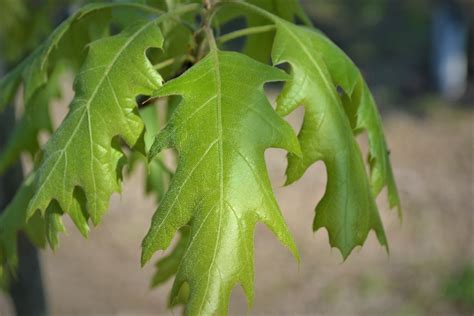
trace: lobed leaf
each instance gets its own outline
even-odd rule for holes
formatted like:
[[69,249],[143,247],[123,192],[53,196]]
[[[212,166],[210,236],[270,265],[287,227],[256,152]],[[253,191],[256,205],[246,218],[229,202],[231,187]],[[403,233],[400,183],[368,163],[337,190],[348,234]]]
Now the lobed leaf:
[[[37,135],[41,129],[51,129],[47,108],[58,87],[52,77],[61,60],[83,65],[74,82],[75,95],[67,117],[45,146],[38,167],[26,181],[4,214],[0,216],[0,283],[4,284],[17,265],[16,236],[22,230],[41,247],[48,241],[52,248],[58,247],[60,233],[65,231],[61,216],[67,213],[84,236],[89,232],[89,218],[97,225],[107,209],[111,194],[120,191],[122,168],[127,158],[122,149],[123,142],[132,149],[132,154],[149,152],[150,173],[147,179],[147,190],[154,191],[161,202],[142,245],[142,265],[150,260],[156,251],[167,249],[178,230],[181,237],[170,254],[157,262],[152,287],[176,275],[169,304],[186,303],[186,313],[192,315],[226,314],[232,288],[241,283],[250,305],[253,300],[253,235],[257,222],[264,222],[282,243],[298,258],[296,246],[286,225],[272,191],[265,164],[264,151],[271,146],[288,150],[287,184],[297,181],[315,161],[323,161],[327,167],[328,181],[325,195],[317,206],[313,229],[327,228],[331,245],[338,248],[345,259],[355,246],[363,244],[370,230],[374,230],[381,244],[389,248],[374,198],[387,185],[390,205],[400,207],[380,120],[374,100],[360,72],[347,56],[320,32],[288,22],[297,18],[311,24],[295,0],[250,0],[236,4],[253,12],[248,15],[249,26],[264,25],[270,19],[276,26],[276,32],[252,36],[247,43],[246,53],[258,60],[267,61],[270,50],[274,64],[290,63],[292,76],[241,54],[219,51],[211,39],[209,54],[182,75],[162,86],[163,78],[171,78],[180,72],[195,39],[185,24],[193,20],[199,5],[179,6],[196,0],[142,1],[144,4],[99,4],[88,6],[62,24],[44,44],[0,83],[0,110],[11,101],[21,83],[25,86],[26,111],[10,144],[0,158],[0,173],[26,149],[33,154],[38,150]],[[110,11],[119,6],[128,6],[155,13],[171,9],[167,14],[135,24],[114,36],[105,37]],[[154,106],[138,112],[136,97],[145,95],[160,97],[169,96],[172,114],[166,127],[152,140],[151,134],[159,129]],[[164,190],[171,175],[157,156],[163,148],[175,148],[178,158],[178,166],[165,195]],[[287,81],[274,111],[265,96],[263,84],[274,81]],[[290,126],[281,118],[301,105],[305,107],[304,123],[297,138]],[[370,143],[369,157],[370,175],[369,179],[355,135],[367,129]],[[121,23],[128,26],[137,16],[121,15]],[[183,24],[178,23],[177,15],[188,14]],[[165,49],[163,54],[155,54],[150,48]],[[163,69],[161,76],[155,69]]]
[[125,8],[130,8],[157,14],[157,10],[143,5],[126,3],[92,4],[85,6],[72,16],[63,22],[35,51],[4,78],[0,82],[0,112],[11,102],[22,82],[24,89],[23,101],[25,106],[25,112],[15,129],[14,136],[0,154],[0,174],[14,162],[23,151],[28,151],[33,157],[39,149],[37,140],[39,132],[43,130],[51,131],[51,124],[47,111],[48,105],[55,96],[59,90],[57,80],[52,74],[59,76],[64,68],[62,63],[75,68],[81,65],[87,52],[85,48],[88,43],[107,34],[112,11]]
[[370,149],[368,158],[371,174],[371,185],[374,196],[377,196],[385,186],[387,187],[390,207],[396,207],[401,217],[401,211],[400,202],[392,171],[388,150],[383,131],[382,122],[373,97],[360,71],[345,53],[325,36],[321,32],[309,31],[315,50],[319,52],[322,56],[329,72],[334,85],[343,89],[345,95],[342,99],[345,110],[350,120],[353,130],[356,135],[366,129],[368,134]]
[[375,230],[380,243],[388,248],[386,239],[375,201],[375,197],[369,182],[359,147],[353,134],[350,122],[346,114],[331,73],[336,67],[329,68],[326,60],[332,58],[319,48],[321,39],[318,32],[275,18],[277,30],[272,56],[274,64],[290,63],[292,70],[292,80],[287,83],[278,99],[277,111],[282,115],[286,115],[301,105],[305,105],[305,115],[303,125],[298,136],[303,153],[302,158],[290,153],[288,156],[287,183],[291,183],[299,179],[310,166],[317,161],[322,160],[326,166],[328,178],[326,192],[317,207],[313,227],[314,231],[324,226],[328,231],[330,244],[340,250],[345,259],[354,247],[363,244],[370,230]]
[[52,200],[56,200],[61,208],[67,212],[73,201],[73,191],[77,186],[83,189],[86,199],[86,208],[93,222],[98,225],[102,214],[106,211],[111,194],[120,190],[120,175],[124,157],[115,137],[120,136],[131,147],[140,146],[140,140],[144,131],[143,123],[136,107],[135,96],[150,94],[161,85],[161,78],[145,56],[145,51],[151,47],[161,47],[163,40],[158,24],[163,18],[159,18],[149,22],[145,22],[127,29],[118,35],[93,42],[89,47],[89,53],[86,61],[76,78],[74,86],[76,94],[71,104],[69,114],[44,148],[44,158],[37,172],[35,193],[29,205],[28,214],[32,214],[38,209],[44,212]]
[[156,96],[179,95],[184,99],[174,112],[167,126],[158,136],[150,152],[151,158],[163,148],[172,147],[178,151],[178,166],[168,191],[155,214],[149,231],[143,242],[142,263],[146,263],[156,251],[166,249],[178,229],[188,224],[190,228],[190,241],[181,260],[171,295],[171,303],[180,296],[181,288],[189,286],[189,298],[185,313],[192,315],[226,314],[231,291],[237,283],[241,284],[251,304],[253,297],[253,236],[256,223],[260,221],[266,224],[282,242],[297,256],[297,250],[273,195],[264,160],[264,150],[270,147],[284,148],[295,153],[299,153],[298,142],[291,128],[272,108],[265,96],[263,86],[264,82],[287,80],[287,75],[279,70],[259,63],[239,53],[221,52],[214,49],[206,57],[180,77],[168,83],[155,93]]
[[[144,55],[149,47],[160,47],[163,41],[159,25],[170,18],[176,19],[179,14],[195,10],[198,6],[188,6],[134,26],[115,36],[94,42],[89,47],[87,59],[76,79],[75,86],[76,94],[67,117],[45,147],[38,169],[25,182],[11,203],[0,218],[0,270],[2,284],[6,285],[9,274],[14,272],[17,263],[16,236],[20,231],[26,231],[32,240],[43,245],[47,239],[53,250],[59,243],[58,233],[65,231],[61,218],[66,211],[84,236],[88,235],[89,228],[88,224],[89,216],[97,224],[107,205],[111,193],[118,191],[122,167],[125,157],[121,151],[118,137],[122,137],[130,146],[143,150],[143,123],[139,117],[135,99],[138,95],[149,94],[161,85],[161,78]],[[51,77],[47,67],[38,67],[42,62],[45,66],[52,61],[54,72],[59,60],[54,55],[65,57],[63,50],[75,50],[66,44],[71,38],[80,42],[76,32],[81,32],[79,23],[87,20],[82,18],[92,12],[106,13],[109,9],[117,7],[130,7],[151,11],[148,7],[125,4],[100,4],[87,6],[57,29],[47,42],[21,64],[0,83],[0,98],[2,107],[8,104],[25,76],[24,83],[34,97],[26,105],[25,115],[20,122],[13,138],[0,159],[0,163],[4,169],[24,147],[28,149],[37,148],[35,133],[44,127],[51,128],[46,112],[50,97],[56,94],[55,75]],[[34,78],[30,77],[31,71],[41,71]],[[90,169],[82,170],[87,159]],[[101,21],[103,17],[97,17],[91,20]],[[45,78],[46,86],[38,78]],[[93,21],[88,21],[89,26],[94,27]],[[37,212],[40,208],[43,217]]]

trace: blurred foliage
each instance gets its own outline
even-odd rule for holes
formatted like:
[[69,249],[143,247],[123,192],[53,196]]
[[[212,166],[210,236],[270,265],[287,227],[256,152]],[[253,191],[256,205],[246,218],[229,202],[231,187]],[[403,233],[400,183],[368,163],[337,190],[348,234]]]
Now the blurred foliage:
[[446,283],[445,292],[447,297],[452,301],[458,306],[463,309],[470,310],[474,310],[474,264],[468,264],[463,267],[459,272],[452,276],[450,278]]
[[[78,8],[88,3],[101,2],[120,2],[120,0],[113,1],[89,0],[0,0],[0,6],[2,13],[2,17],[0,20],[0,54],[2,62],[9,64],[13,64],[19,61],[38,46],[51,32],[56,26]],[[165,6],[166,2],[162,0],[136,0],[137,3],[146,3],[154,5],[160,8]]]
[[[439,1],[427,0],[313,0],[301,0],[307,13],[312,19],[315,25],[321,29],[349,54],[366,75],[369,83],[376,82],[380,85],[385,85],[410,94],[428,86],[430,35],[431,14]],[[0,53],[3,59],[9,63],[18,61],[34,48],[57,24],[76,8],[90,2],[105,2],[97,0],[0,0],[0,7],[3,13],[0,22]],[[474,0],[450,0],[459,4],[467,14],[474,15]],[[166,0],[134,0],[138,3],[148,3],[164,10],[170,2]]]
[[73,0],[48,0],[44,1],[12,0],[0,0],[0,7],[3,13],[0,22],[0,53],[4,61],[8,63],[13,63],[19,60],[34,49],[39,43],[43,39],[47,36],[55,25],[55,21],[62,8],[69,4]]

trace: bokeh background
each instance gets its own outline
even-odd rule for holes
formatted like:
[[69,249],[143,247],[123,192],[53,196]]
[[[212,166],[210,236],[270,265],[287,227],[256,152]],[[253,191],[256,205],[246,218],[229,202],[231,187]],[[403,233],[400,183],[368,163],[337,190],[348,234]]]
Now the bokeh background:
[[[303,0],[302,4],[316,26],[342,47],[362,70],[380,107],[405,217],[401,223],[395,211],[388,210],[385,196],[379,197],[378,202],[390,245],[390,256],[379,246],[372,232],[363,248],[356,249],[344,264],[338,251],[330,248],[326,231],[312,232],[311,225],[315,206],[324,193],[326,177],[324,165],[320,162],[310,168],[300,182],[284,188],[285,152],[270,149],[266,154],[269,171],[280,206],[299,247],[302,259],[299,265],[263,225],[257,226],[255,247],[256,293],[254,307],[249,311],[242,290],[237,287],[233,293],[230,311],[233,315],[472,315],[474,311],[474,75],[474,36],[473,30],[474,0]],[[139,264],[140,244],[156,206],[153,197],[145,196],[143,185],[145,171],[139,168],[125,183],[122,195],[113,197],[110,210],[99,228],[92,230],[89,240],[84,240],[69,221],[58,251],[41,251],[40,258],[43,284],[49,312],[53,315],[174,315],[166,307],[171,282],[151,291],[148,284],[154,271],[153,264],[141,269]],[[18,61],[46,36],[50,29],[79,4],[71,1],[66,10],[54,10],[66,6],[66,1],[34,1],[7,14],[1,7],[21,3],[14,0],[0,0],[0,44],[3,69]],[[4,293],[0,298],[0,315],[14,315],[11,299]],[[55,105],[54,115],[57,122],[65,115],[67,101]],[[298,111],[289,118],[296,129],[301,123],[302,111]],[[67,79],[63,93],[66,100],[73,95]],[[359,141],[364,148],[367,141],[363,135]]]

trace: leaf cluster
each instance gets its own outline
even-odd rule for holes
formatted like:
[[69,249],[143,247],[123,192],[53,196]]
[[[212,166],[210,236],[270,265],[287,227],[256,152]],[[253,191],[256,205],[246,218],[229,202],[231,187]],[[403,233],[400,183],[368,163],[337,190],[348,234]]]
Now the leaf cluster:
[[[35,159],[35,167],[0,218],[0,277],[4,284],[17,265],[16,236],[22,230],[41,248],[47,243],[54,249],[59,244],[59,233],[66,231],[61,218],[68,215],[86,238],[91,224],[98,225],[108,208],[111,195],[120,192],[124,169],[131,173],[138,162],[148,164],[147,191],[154,194],[159,205],[142,244],[142,264],[147,263],[157,251],[168,249],[177,232],[180,236],[169,255],[159,260],[152,285],[157,285],[175,276],[169,305],[184,304],[188,315],[226,314],[231,291],[237,283],[242,286],[251,305],[253,300],[253,251],[254,229],[258,222],[263,222],[299,261],[298,250],[274,196],[264,157],[266,148],[281,148],[288,152],[287,184],[297,181],[313,163],[323,161],[327,168],[328,180],[325,195],[316,207],[313,229],[327,228],[331,246],[338,248],[345,259],[355,247],[364,243],[370,230],[374,230],[380,243],[389,249],[375,199],[386,186],[391,207],[400,207],[380,118],[373,98],[359,70],[347,56],[321,32],[315,29],[296,0],[199,1],[185,0],[128,1],[87,4],[66,20],[28,57],[0,82],[0,111],[9,105],[22,86],[25,109],[7,146],[0,151],[0,174],[27,151]],[[74,75],[74,95],[68,114],[57,128],[52,126],[48,112],[49,106],[59,95],[59,83],[66,72]],[[300,106],[305,106],[304,121],[298,136],[284,118]],[[265,95],[264,85],[271,82],[284,82],[274,109]],[[370,145],[366,164],[356,139],[361,132],[367,132]],[[163,151],[169,147],[176,160],[176,171],[166,166]],[[38,135],[44,129],[52,134],[44,147],[38,144]],[[236,52],[229,43],[241,37],[246,37],[244,48]],[[245,26],[235,29],[243,17]]]

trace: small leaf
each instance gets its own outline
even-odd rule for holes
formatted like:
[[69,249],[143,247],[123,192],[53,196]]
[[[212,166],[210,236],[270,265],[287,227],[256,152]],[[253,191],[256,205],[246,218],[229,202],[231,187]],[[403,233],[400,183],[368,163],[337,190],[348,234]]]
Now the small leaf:
[[157,92],[155,96],[181,95],[184,99],[173,114],[167,126],[158,136],[152,149],[151,157],[162,148],[171,147],[176,149],[179,157],[177,168],[169,189],[153,218],[150,229],[143,242],[142,263],[146,263],[157,250],[163,250],[167,248],[177,230],[190,223],[190,241],[181,261],[171,295],[171,303],[175,302],[183,286],[189,286],[190,293],[186,313],[190,315],[226,314],[231,291],[237,283],[241,284],[251,304],[253,297],[253,239],[255,224],[260,221],[266,224],[282,242],[298,257],[296,247],[282,216],[272,191],[265,164],[264,151],[270,147],[284,148],[295,153],[299,152],[298,142],[291,127],[275,113],[265,96],[263,86],[264,82],[287,80],[287,75],[279,70],[259,63],[241,54],[212,50],[210,54],[180,77],[168,83]]

